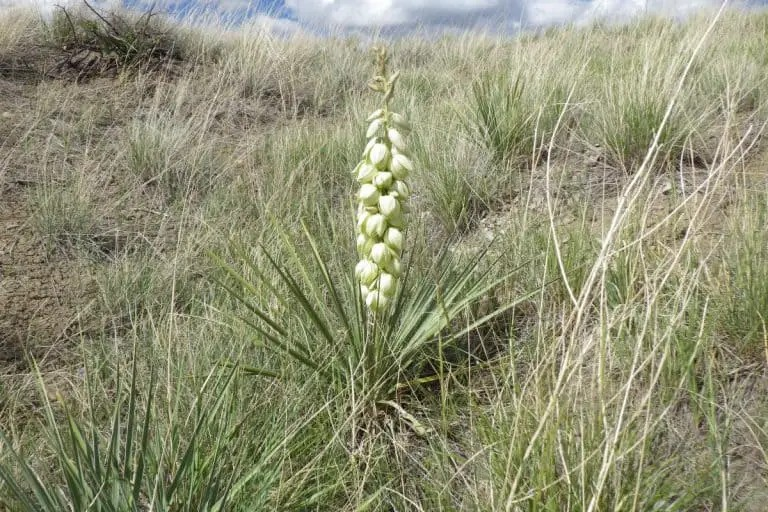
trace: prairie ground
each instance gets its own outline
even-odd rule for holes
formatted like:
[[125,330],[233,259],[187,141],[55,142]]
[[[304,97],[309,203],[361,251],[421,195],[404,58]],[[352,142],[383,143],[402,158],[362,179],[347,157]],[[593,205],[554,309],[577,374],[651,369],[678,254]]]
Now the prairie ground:
[[[474,33],[368,42],[358,37],[273,34],[257,25],[223,29],[193,28],[135,14],[95,16],[85,9],[45,20],[21,9],[0,14],[0,510],[266,510],[763,511],[768,494],[768,175],[768,14],[730,11],[680,22],[649,17],[630,24],[559,28],[516,36]],[[367,382],[371,368],[350,368],[356,354],[345,342],[354,330],[338,312],[357,309],[350,284],[355,262],[354,169],[365,146],[366,116],[379,105],[366,84],[373,73],[370,46],[385,42],[401,78],[391,107],[410,118],[411,197],[404,263],[411,282],[426,283],[424,319],[438,321],[448,265],[470,264],[468,274],[488,280],[462,291],[445,322],[401,363],[375,369],[393,388]],[[404,311],[395,331],[419,317]]]

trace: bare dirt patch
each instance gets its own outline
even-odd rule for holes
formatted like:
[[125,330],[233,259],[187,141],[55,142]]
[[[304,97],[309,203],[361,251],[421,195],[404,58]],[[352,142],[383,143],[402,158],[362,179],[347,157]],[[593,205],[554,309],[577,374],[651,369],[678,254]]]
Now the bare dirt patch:
[[0,363],[20,363],[28,355],[38,358],[60,349],[63,343],[79,330],[79,319],[83,310],[90,301],[93,293],[93,281],[84,267],[63,253],[51,252],[44,242],[37,237],[29,224],[30,213],[24,198],[23,189],[27,185],[20,181],[11,180],[2,189],[0,196]]

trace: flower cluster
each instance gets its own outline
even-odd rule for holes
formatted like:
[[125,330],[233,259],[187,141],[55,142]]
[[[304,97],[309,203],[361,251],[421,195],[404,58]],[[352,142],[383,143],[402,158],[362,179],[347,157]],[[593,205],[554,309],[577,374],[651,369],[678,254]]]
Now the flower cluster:
[[[357,222],[358,229],[357,248],[360,258],[355,270],[361,286],[361,293],[369,309],[374,312],[385,309],[397,291],[397,280],[401,273],[401,257],[403,246],[403,231],[406,226],[407,200],[410,194],[406,180],[413,169],[413,164],[408,155],[404,137],[411,130],[405,116],[391,112],[386,107],[373,112],[368,119],[370,123],[367,131],[368,143],[363,154],[363,158],[353,171],[359,183]],[[392,86],[397,75],[387,83]]]

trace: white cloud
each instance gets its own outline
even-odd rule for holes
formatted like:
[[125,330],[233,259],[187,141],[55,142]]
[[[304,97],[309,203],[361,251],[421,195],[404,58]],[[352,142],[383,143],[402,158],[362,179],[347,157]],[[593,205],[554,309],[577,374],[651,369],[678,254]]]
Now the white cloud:
[[515,1],[510,2],[503,0],[335,0],[286,0],[285,4],[300,21],[322,24],[345,26],[389,26],[413,23],[442,23],[464,19],[475,19],[493,13],[508,13],[519,9]]
[[[191,12],[183,16],[183,22],[196,23],[204,25],[222,25],[239,24],[248,25],[280,35],[290,35],[304,31],[302,25],[296,21],[268,13],[256,12],[255,2],[251,0],[224,0],[217,2],[200,2],[196,4],[193,0]],[[154,5],[162,9],[164,4],[171,4],[171,12],[173,2],[143,0],[141,7],[145,10]]]
[[722,0],[286,0],[286,5],[300,22],[345,27],[389,27],[413,24],[448,26],[453,25],[464,26],[482,23],[500,26],[513,26],[519,22],[528,26],[538,26],[569,22],[583,22],[599,19],[623,20],[644,13],[656,13],[674,16],[682,16],[704,7],[717,7]]
[[722,0],[633,0],[629,1],[619,0],[597,0],[584,17],[593,19],[609,17],[623,19],[646,13],[653,13],[671,16],[684,16],[698,10],[717,7],[721,4]]
[[[32,8],[44,14],[50,14],[57,6],[66,7],[82,8],[82,1],[72,0],[0,0],[0,10],[12,8]],[[117,0],[92,0],[88,2],[93,6],[99,8],[109,7],[111,5],[117,5],[121,2]]]
[[58,2],[45,0],[0,0],[0,10],[20,7],[21,8],[27,8],[31,7],[43,12],[50,12]]
[[[415,25],[423,25],[439,29],[463,28],[474,26],[511,30],[520,26],[545,26],[567,22],[584,23],[598,19],[625,20],[643,13],[654,13],[677,17],[682,17],[702,8],[719,6],[722,0],[285,0],[285,4],[297,21],[293,21],[269,14],[248,15],[251,21],[279,32],[289,33],[298,30],[301,25],[326,26],[349,28],[383,27],[396,30]],[[223,0],[212,2],[189,0],[193,11],[228,18],[230,14],[254,13],[254,0]],[[56,5],[83,4],[78,0],[0,0],[0,8],[30,4],[45,13],[51,12]],[[159,7],[173,8],[187,2],[183,0],[133,0],[137,7],[148,7],[154,3]],[[733,4],[765,4],[768,0],[732,0]],[[100,7],[119,2],[115,0],[91,0]]]
[[721,0],[583,0],[526,0],[525,5],[525,24],[538,26],[569,22],[582,23],[600,19],[607,19],[615,21],[623,21],[639,15],[654,13],[671,16],[684,16],[698,10],[720,6]]
[[578,2],[571,0],[528,0],[530,1],[521,2],[523,15],[522,20],[526,25],[541,26],[567,22],[576,20],[584,16],[586,12],[590,9],[592,4],[589,2]]
[[255,25],[274,33],[286,35],[295,34],[303,31],[302,26],[297,22],[283,18],[279,18],[272,16],[259,14],[249,20]]

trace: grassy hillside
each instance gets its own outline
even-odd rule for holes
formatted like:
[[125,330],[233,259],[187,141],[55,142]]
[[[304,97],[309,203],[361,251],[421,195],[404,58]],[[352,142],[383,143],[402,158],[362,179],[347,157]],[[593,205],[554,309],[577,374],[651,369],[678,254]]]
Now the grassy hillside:
[[768,14],[733,12],[679,22],[649,18],[624,26],[567,27],[514,37],[470,33],[386,41],[399,80],[391,108],[410,118],[411,194],[401,282],[403,307],[385,319],[367,317],[354,283],[356,166],[366,145],[366,119],[381,100],[365,86],[374,72],[370,41],[351,37],[278,36],[248,25],[231,31],[177,27],[154,16],[95,14],[85,9],[44,22],[25,10],[0,14],[0,510],[223,510],[762,511],[768,498],[768,154],[764,141],[768,111]]

